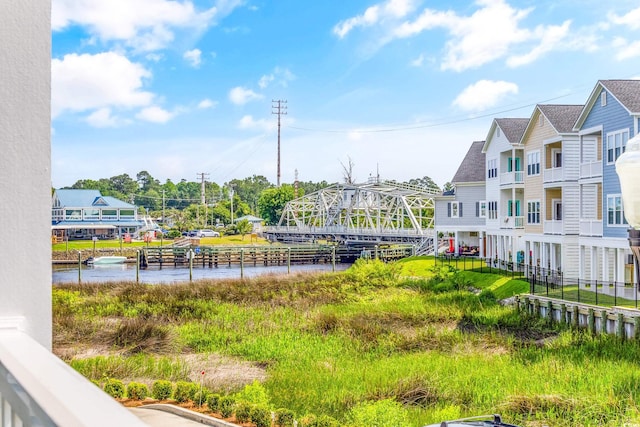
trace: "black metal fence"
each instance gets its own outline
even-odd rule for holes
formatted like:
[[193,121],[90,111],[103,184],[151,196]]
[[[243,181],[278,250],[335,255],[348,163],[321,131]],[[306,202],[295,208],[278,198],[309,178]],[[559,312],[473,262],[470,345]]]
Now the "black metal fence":
[[565,277],[562,271],[521,263],[517,263],[489,258],[469,257],[458,257],[445,255],[436,257],[436,264],[448,264],[459,269],[510,276],[514,279],[526,280],[529,284],[529,293],[536,295],[542,295],[553,298],[564,300],[604,306],[621,306],[638,308],[639,292],[638,286],[633,283],[606,281],[588,280]]

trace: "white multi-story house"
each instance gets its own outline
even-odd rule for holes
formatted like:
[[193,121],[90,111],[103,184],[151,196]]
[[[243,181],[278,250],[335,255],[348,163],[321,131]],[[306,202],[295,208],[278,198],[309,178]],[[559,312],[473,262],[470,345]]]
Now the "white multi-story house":
[[537,105],[533,112],[521,141],[524,148],[525,167],[524,182],[525,224],[524,228],[525,264],[563,273],[568,277],[578,277],[579,190],[578,179],[580,166],[579,161],[579,140],[577,132],[573,131],[573,126],[583,107],[582,105]]
[[440,196],[435,198],[435,213],[434,230],[439,242],[445,241],[447,248],[456,255],[475,255],[484,257],[485,249],[484,240],[486,212],[487,208],[485,198],[485,172],[483,167],[485,163],[485,155],[482,150],[485,141],[475,141],[471,146],[459,167],[451,182],[454,186],[453,190],[445,192]]
[[524,168],[524,148],[520,141],[529,122],[528,118],[496,118],[492,123],[482,150],[485,154],[486,194],[485,200],[487,208],[486,219],[486,227],[485,256],[505,262],[524,262]]
[[578,132],[580,140],[579,205],[579,279],[599,282],[636,283],[631,253],[628,245],[627,234],[628,225],[624,216],[619,180],[615,168],[615,161],[625,150],[627,141],[638,133],[640,125],[640,80],[600,80],[596,84],[574,126],[574,130]]

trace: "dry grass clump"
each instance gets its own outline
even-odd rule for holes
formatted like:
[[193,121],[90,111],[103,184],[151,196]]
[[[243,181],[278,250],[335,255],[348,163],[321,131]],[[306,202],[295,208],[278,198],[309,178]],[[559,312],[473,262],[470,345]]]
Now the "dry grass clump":
[[513,413],[529,417],[531,417],[538,413],[545,413],[552,412],[558,415],[571,413],[579,406],[578,402],[574,399],[555,394],[540,394],[538,395],[515,395],[508,397],[506,401],[501,405],[502,409],[506,412]]
[[441,392],[437,384],[427,378],[417,376],[401,379],[395,384],[387,388],[375,390],[367,396],[367,400],[374,400],[393,399],[405,406],[413,406],[425,408],[433,406],[440,402],[444,401],[447,397],[445,393]]
[[116,348],[124,350],[125,354],[145,353],[164,354],[171,352],[176,347],[173,343],[175,333],[172,333],[169,328],[141,318],[135,318],[131,319],[124,319],[111,331],[105,333],[105,342],[109,345]]

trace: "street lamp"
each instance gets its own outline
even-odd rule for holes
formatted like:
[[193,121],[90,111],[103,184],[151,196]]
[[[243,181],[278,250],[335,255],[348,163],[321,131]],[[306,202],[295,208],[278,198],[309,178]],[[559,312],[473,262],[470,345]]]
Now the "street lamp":
[[630,226],[628,231],[630,248],[633,253],[635,269],[634,270],[635,282],[639,284],[638,280],[640,253],[640,134],[638,134],[627,142],[626,151],[616,160],[616,171],[619,177],[621,188],[623,204],[623,209],[625,217]]

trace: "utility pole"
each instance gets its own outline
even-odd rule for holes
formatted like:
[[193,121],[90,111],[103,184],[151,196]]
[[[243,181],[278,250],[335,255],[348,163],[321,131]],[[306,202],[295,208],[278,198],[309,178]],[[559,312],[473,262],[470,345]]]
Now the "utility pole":
[[162,193],[162,221],[164,227],[165,225],[165,191],[163,188]]
[[277,187],[280,187],[281,170],[280,157],[280,147],[281,119],[281,115],[287,115],[287,100],[272,100],[272,114],[277,115],[278,122],[277,123],[278,128],[277,139]]
[[297,199],[298,197],[298,171],[299,170],[295,169],[294,182],[294,199]]

